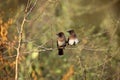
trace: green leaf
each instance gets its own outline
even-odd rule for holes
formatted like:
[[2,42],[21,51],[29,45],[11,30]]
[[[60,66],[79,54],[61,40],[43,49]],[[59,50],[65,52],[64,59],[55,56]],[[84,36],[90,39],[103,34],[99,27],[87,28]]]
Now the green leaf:
[[39,53],[37,53],[39,52],[35,49],[31,56],[33,60],[34,59],[37,58]]

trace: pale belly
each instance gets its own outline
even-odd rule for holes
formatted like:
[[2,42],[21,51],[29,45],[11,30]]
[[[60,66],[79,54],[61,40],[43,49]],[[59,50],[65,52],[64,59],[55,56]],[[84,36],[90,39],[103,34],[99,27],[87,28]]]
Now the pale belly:
[[62,41],[58,41],[58,45],[61,46],[63,46],[65,43],[65,41],[61,42]]
[[76,44],[80,41],[77,39],[73,39],[69,40],[69,45],[73,45],[75,43]]

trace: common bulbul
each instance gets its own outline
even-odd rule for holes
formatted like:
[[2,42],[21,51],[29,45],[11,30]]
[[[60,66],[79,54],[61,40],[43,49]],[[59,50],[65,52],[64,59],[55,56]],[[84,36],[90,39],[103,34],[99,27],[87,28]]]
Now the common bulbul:
[[63,49],[65,48],[66,44],[66,40],[65,36],[63,32],[60,32],[56,35],[58,36],[57,41],[58,54],[59,55],[63,55],[64,54]]
[[74,30],[71,30],[67,31],[69,34],[68,40],[67,41],[68,45],[75,45],[79,43],[79,41]]

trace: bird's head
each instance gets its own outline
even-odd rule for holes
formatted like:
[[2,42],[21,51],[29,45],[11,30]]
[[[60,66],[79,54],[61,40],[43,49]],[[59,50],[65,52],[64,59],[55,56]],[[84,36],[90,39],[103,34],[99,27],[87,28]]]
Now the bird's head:
[[68,30],[67,32],[72,36],[76,37],[76,35],[74,31],[75,30]]
[[70,34],[74,33],[74,30],[68,30],[67,32]]
[[63,37],[64,35],[64,33],[62,32],[60,32],[56,34],[58,37]]

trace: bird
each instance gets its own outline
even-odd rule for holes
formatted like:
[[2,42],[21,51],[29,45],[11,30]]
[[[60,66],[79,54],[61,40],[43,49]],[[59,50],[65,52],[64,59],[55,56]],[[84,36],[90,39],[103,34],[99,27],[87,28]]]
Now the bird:
[[79,43],[79,41],[74,30],[69,30],[67,31],[69,34],[69,36],[67,41],[68,45],[75,45]]
[[66,46],[66,38],[63,32],[60,32],[56,35],[58,36],[57,41],[58,54],[59,55],[63,55],[64,54],[63,50]]

